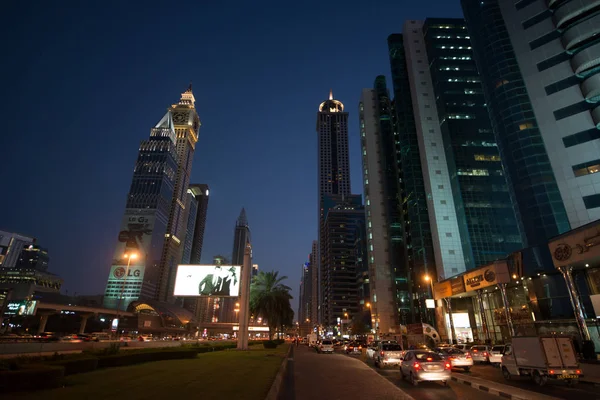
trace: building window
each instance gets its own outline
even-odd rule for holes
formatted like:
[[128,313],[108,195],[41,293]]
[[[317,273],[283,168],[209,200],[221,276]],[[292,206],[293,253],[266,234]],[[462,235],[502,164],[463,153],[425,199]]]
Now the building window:
[[446,232],[446,237],[452,237],[452,233],[448,232]]
[[435,160],[439,160],[439,156],[433,156],[434,161]]
[[440,204],[445,205],[447,204],[446,200],[442,200],[441,199]]
[[531,122],[524,122],[526,123],[519,124],[519,130],[523,130],[530,129],[534,128],[534,124]]
[[498,88],[509,83],[509,81],[507,80],[501,80],[496,83],[496,88]]
[[578,177],[596,173],[600,172],[600,160],[596,160],[592,161],[576,165],[572,167],[573,169],[574,175]]
[[435,142],[431,142],[431,146],[434,147],[438,146],[437,145]]
[[473,158],[477,161],[500,161],[500,156],[498,155],[489,155],[479,154],[475,154]]
[[455,254],[455,250],[449,250],[449,254],[452,255],[454,255]]
[[443,220],[449,221],[447,220],[449,220],[449,216],[443,216]]
[[441,175],[441,170],[437,170],[436,169],[435,174],[440,175]]
[[458,175],[471,176],[489,176],[489,171],[486,169],[458,169],[457,173]]
[[438,189],[444,189],[444,185],[438,185]]
[[584,196],[583,199],[586,209],[589,209],[596,208],[600,207],[600,194],[596,194],[594,195]]

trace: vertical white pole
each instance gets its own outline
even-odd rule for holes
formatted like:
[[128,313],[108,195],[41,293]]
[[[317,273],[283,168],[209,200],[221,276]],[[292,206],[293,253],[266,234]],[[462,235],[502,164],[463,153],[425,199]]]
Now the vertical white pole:
[[240,350],[248,350],[248,333],[250,312],[249,311],[251,272],[251,246],[248,242],[244,252],[243,265],[241,270],[240,289],[240,294],[239,301],[240,305],[239,318],[239,325],[237,349]]

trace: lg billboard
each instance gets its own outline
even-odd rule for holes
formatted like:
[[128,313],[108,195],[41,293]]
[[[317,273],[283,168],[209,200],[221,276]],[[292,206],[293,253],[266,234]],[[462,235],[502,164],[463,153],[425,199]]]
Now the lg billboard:
[[238,297],[240,288],[241,270],[241,266],[207,265],[179,265],[176,276],[174,291],[174,296],[204,296],[227,297]]

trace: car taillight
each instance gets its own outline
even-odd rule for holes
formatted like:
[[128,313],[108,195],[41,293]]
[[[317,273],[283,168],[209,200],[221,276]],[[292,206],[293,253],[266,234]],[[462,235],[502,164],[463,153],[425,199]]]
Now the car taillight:
[[483,355],[486,356],[489,354],[486,352],[484,352]]
[[429,357],[425,359],[427,360],[425,361],[429,362],[433,361],[433,358]]
[[466,357],[467,359],[471,359],[472,358],[470,354],[468,353],[467,352]]
[[579,374],[577,375],[581,374],[581,370],[576,370],[576,374]]
[[445,365],[445,369],[451,369],[451,364],[450,363],[446,363]]
[[413,367],[414,367],[415,370],[419,370],[421,367],[419,363],[414,363]]
[[554,370],[550,370],[549,373],[551,375],[555,374],[554,373]]
[[476,349],[472,351],[475,352],[475,353],[479,351]]
[[452,356],[448,358],[451,360],[455,360],[457,358]]
[[381,356],[384,356],[385,354],[384,350],[383,352],[382,350],[380,353]]

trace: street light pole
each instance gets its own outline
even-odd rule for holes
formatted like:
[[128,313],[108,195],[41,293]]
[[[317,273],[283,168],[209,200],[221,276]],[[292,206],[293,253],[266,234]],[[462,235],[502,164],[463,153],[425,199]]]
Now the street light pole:
[[129,254],[125,254],[124,257],[128,259],[128,260],[123,281],[119,298],[116,317],[117,323],[116,329],[117,339],[119,336],[120,314],[120,308],[122,304],[124,293],[125,286],[129,271],[131,260],[137,258],[137,254],[136,253],[133,253]]

